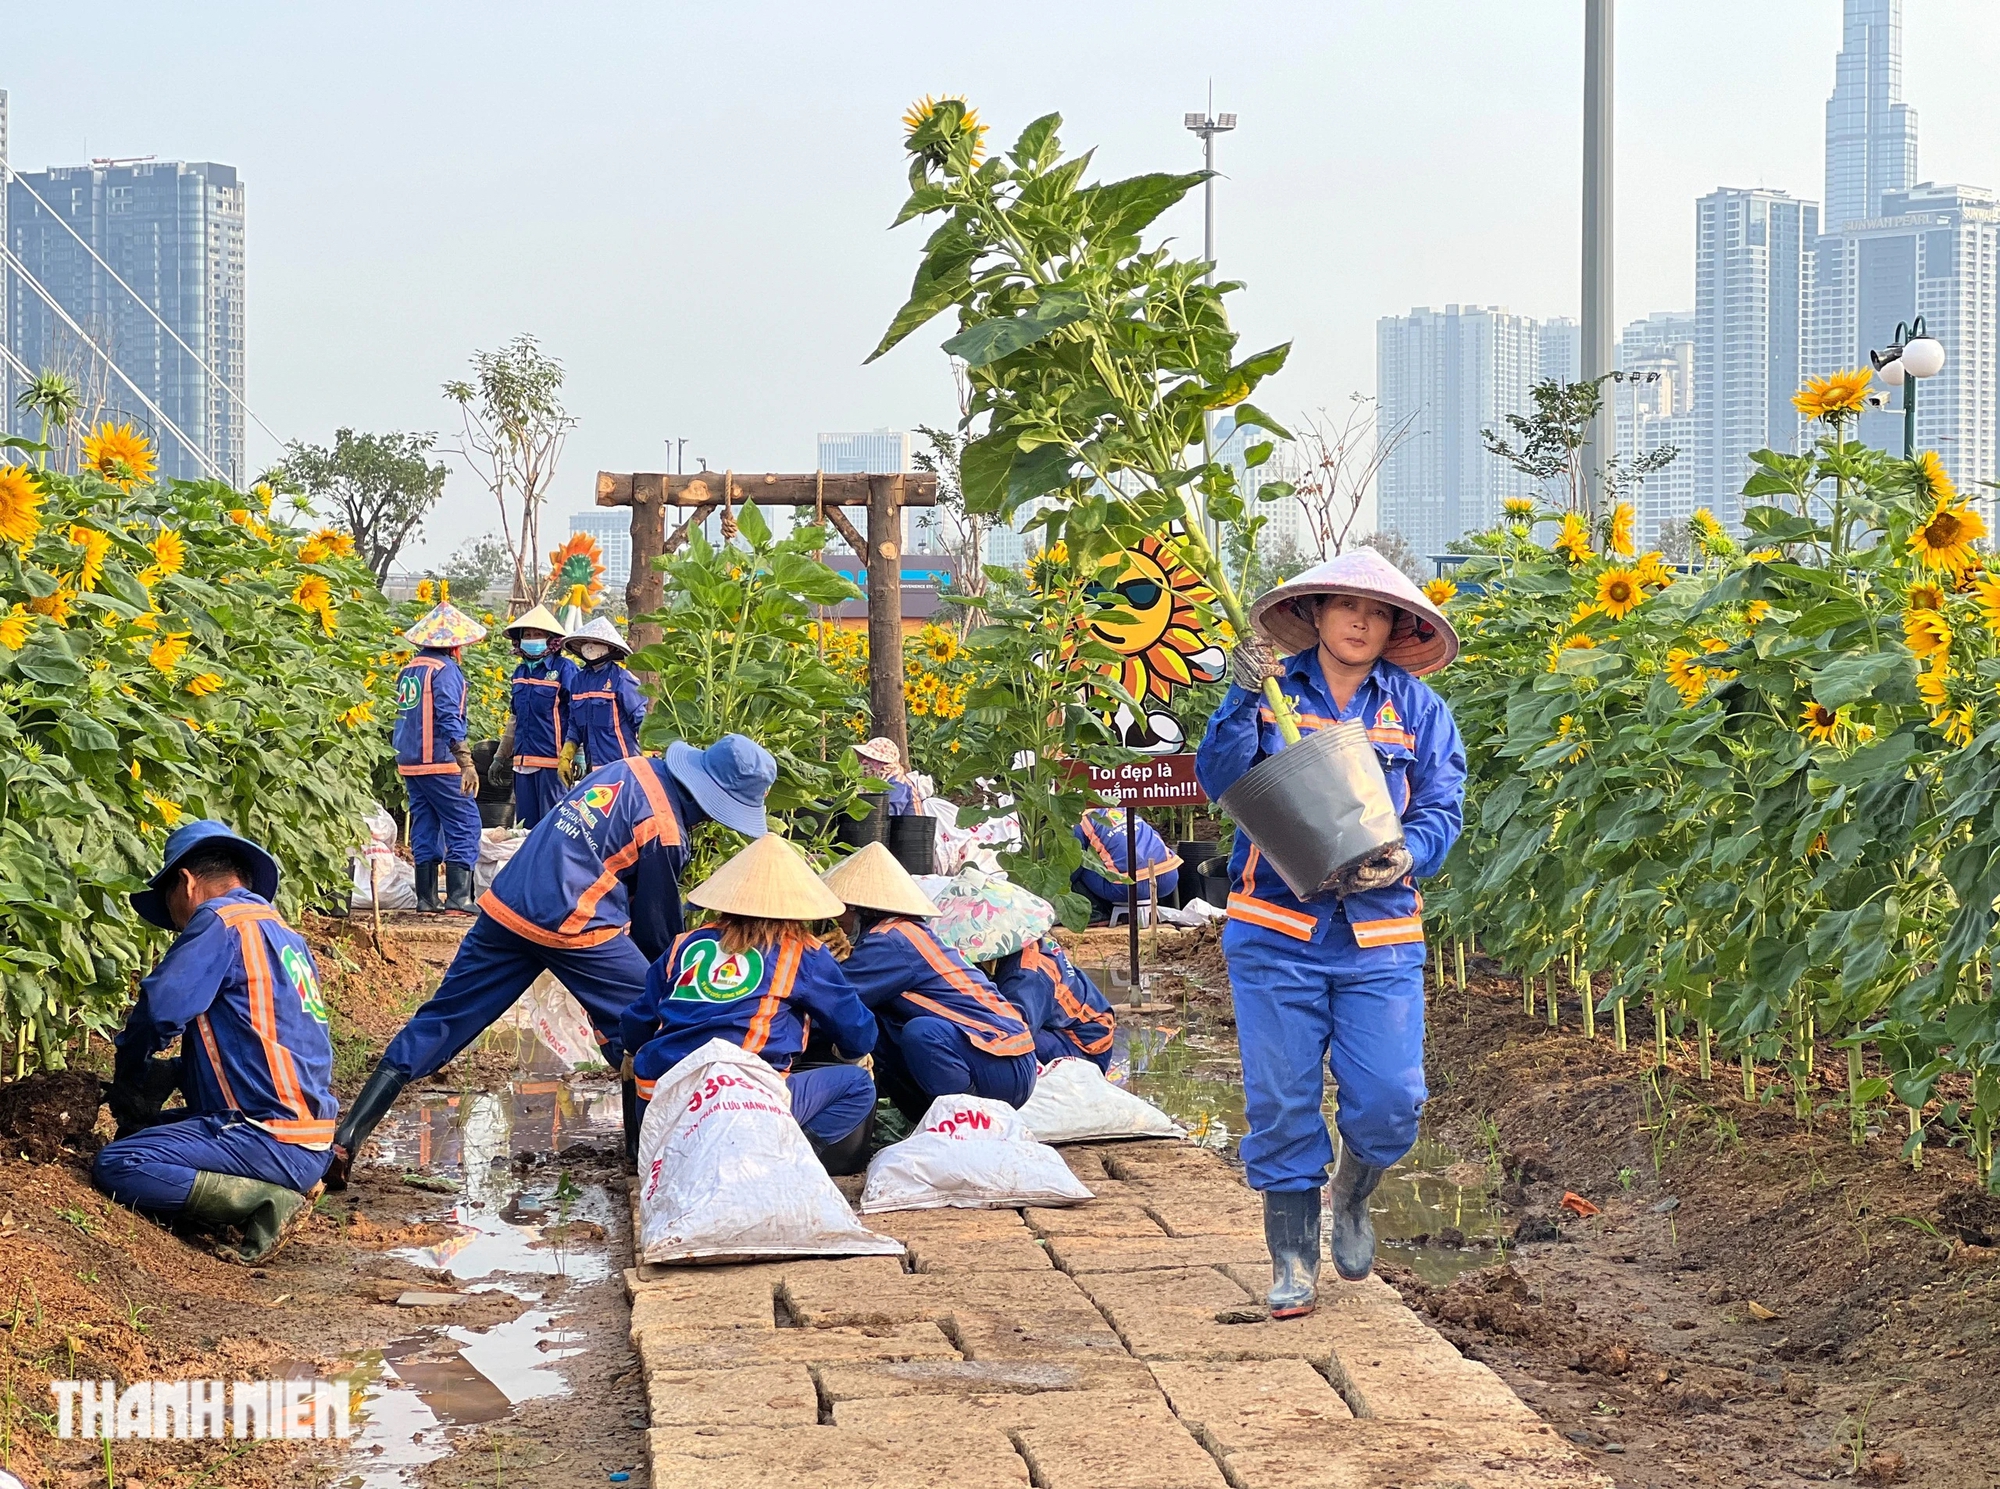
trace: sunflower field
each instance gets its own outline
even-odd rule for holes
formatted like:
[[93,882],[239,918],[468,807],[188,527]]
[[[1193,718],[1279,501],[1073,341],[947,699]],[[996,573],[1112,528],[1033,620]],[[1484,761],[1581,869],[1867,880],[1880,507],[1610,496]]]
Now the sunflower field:
[[[1929,1133],[1967,1144],[1989,1185],[2000,1104],[2000,1010],[1991,979],[2000,861],[2000,577],[1978,545],[1986,526],[1932,454],[1897,460],[1846,437],[1868,386],[1865,371],[1813,383],[1797,400],[1823,433],[1807,454],[1755,453],[1739,545],[1704,511],[1693,519],[1700,563],[1677,568],[1633,549],[1630,508],[1620,503],[1601,526],[1517,500],[1438,594],[1467,644],[1462,659],[1436,679],[1461,724],[1470,762],[1466,830],[1429,898],[1445,935],[1477,940],[1522,975],[1531,1005],[1535,978],[1567,960],[1589,1031],[1604,1017],[1622,1042],[1628,1005],[1646,1012],[1664,1064],[1670,1039],[1689,1041],[1707,1077],[1717,1057],[1739,1062],[1746,1096],[1787,1094],[1804,1121],[1825,1093],[1861,1135],[1870,1119],[1900,1109],[1914,1163]],[[1845,1056],[1845,1100],[1813,1069],[1816,1045],[1828,1041]]]
[[[156,869],[166,831],[189,817],[220,817],[273,850],[286,874],[281,899],[288,911],[346,894],[348,851],[368,804],[365,786],[387,742],[377,711],[380,640],[388,625],[381,593],[344,534],[291,527],[271,514],[267,488],[241,494],[218,482],[153,482],[154,452],[129,426],[102,426],[82,443],[83,469],[74,476],[23,463],[0,464],[0,1038],[8,1073],[61,1065],[74,1039],[115,1026],[140,974],[166,942],[130,912],[125,897]],[[12,438],[9,455],[33,457],[42,447]]]

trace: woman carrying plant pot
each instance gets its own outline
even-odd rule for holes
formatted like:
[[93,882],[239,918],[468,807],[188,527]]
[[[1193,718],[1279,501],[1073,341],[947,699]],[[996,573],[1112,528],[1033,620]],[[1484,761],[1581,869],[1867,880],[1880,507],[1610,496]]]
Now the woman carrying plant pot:
[[639,756],[638,731],[648,707],[635,678],[622,662],[633,650],[609,618],[600,615],[565,640],[565,647],[578,656],[582,664],[570,682],[571,720],[573,731],[592,771],[615,761]]
[[515,826],[531,830],[566,794],[560,768],[562,750],[571,733],[569,695],[579,671],[575,663],[560,651],[566,628],[545,606],[537,605],[504,628],[520,661],[512,675],[509,714],[501,735],[492,773],[495,785],[506,786],[509,773],[515,797]]
[[[1385,1171],[1413,1146],[1423,1099],[1423,934],[1417,880],[1439,871],[1461,827],[1466,765],[1458,730],[1445,702],[1417,678],[1450,663],[1460,647],[1450,623],[1397,568],[1368,548],[1322,563],[1262,596],[1249,610],[1253,629],[1231,659],[1234,684],[1211,719],[1196,760],[1202,787],[1214,801],[1284,745],[1263,684],[1275,677],[1304,735],[1349,721],[1364,728],[1387,782],[1388,808],[1400,816],[1401,840],[1346,868],[1330,889],[1301,896],[1286,885],[1246,830],[1236,834],[1223,945],[1231,976],[1250,1127],[1241,1148],[1249,1183],[1264,1194],[1266,1233],[1275,1275],[1269,1301],[1273,1318],[1303,1316],[1315,1307],[1323,1186],[1335,1156],[1321,1108],[1328,1067],[1338,1087],[1341,1148],[1329,1191],[1332,1257],[1341,1276],[1358,1281],[1372,1269],[1375,1241],[1366,1202]],[[1329,772],[1326,796],[1339,789]]]

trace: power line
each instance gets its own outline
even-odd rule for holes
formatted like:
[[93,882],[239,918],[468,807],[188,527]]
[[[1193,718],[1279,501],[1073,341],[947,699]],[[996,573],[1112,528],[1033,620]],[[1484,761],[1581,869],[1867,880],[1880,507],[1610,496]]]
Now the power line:
[[97,345],[52,294],[5,245],[0,245],[0,255],[63,321],[70,331],[74,334],[118,376],[158,422],[175,435],[184,446],[214,479],[230,484],[229,476],[167,416],[124,370]]
[[169,336],[233,399],[254,422],[282,448],[286,442],[250,408],[243,396],[186,342],[144,297],[140,296],[70,223],[41,197],[17,170],[8,169],[6,173],[26,191],[90,256],[108,275],[136,301]]

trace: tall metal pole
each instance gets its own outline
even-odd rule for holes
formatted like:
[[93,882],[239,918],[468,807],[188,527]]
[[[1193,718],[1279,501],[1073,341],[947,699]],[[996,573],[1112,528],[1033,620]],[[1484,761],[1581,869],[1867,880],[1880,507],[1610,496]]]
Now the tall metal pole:
[[[1613,87],[1614,73],[1613,0],[1585,0],[1585,72],[1583,138],[1581,379],[1589,382],[1613,371]],[[1588,514],[1594,519],[1603,505],[1602,473],[1613,451],[1613,418],[1608,396],[1590,425],[1582,454]]]
[[[1215,246],[1214,147],[1216,135],[1236,128],[1236,115],[1229,113],[1218,115],[1213,110],[1213,82],[1209,87],[1208,110],[1204,113],[1186,113],[1183,126],[1202,137],[1204,148],[1204,260],[1207,266],[1203,282],[1212,286],[1214,279]],[[1205,463],[1213,460],[1213,410],[1203,414],[1203,457]],[[1221,552],[1221,535],[1219,523],[1205,519],[1206,538],[1212,550]]]

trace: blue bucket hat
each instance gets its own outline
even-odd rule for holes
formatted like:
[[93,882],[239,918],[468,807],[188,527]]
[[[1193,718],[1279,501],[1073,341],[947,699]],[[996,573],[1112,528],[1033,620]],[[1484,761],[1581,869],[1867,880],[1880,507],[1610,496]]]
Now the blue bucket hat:
[[145,920],[163,929],[175,930],[167,909],[164,888],[177,865],[195,848],[223,841],[235,847],[250,867],[250,891],[268,901],[274,900],[281,876],[276,860],[261,846],[236,834],[226,823],[211,819],[200,819],[175,828],[166,839],[164,864],[149,882],[149,887],[130,896],[131,907]]
[[711,818],[746,836],[756,838],[768,831],[763,799],[777,778],[777,765],[771,753],[744,735],[731,733],[723,736],[705,750],[697,750],[684,742],[674,741],[665,752],[668,769]]

